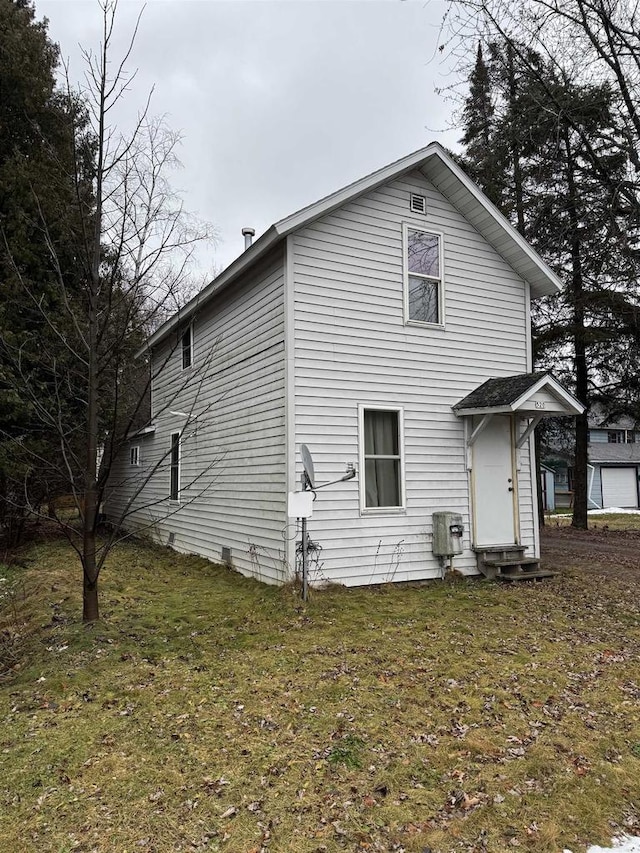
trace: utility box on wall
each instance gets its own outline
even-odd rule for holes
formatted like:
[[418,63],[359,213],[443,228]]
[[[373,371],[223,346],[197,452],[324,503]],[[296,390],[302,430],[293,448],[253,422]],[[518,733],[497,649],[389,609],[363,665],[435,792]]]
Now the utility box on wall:
[[433,552],[435,556],[450,557],[461,554],[463,550],[462,541],[464,531],[464,527],[461,514],[450,512],[435,512],[432,517],[433,529]]

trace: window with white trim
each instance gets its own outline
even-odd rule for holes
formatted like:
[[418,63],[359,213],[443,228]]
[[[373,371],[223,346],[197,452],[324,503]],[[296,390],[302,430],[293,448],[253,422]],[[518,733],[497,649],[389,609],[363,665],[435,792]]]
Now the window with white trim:
[[186,369],[192,366],[193,343],[193,326],[189,325],[182,334],[181,338],[182,360],[182,368]]
[[405,308],[405,321],[439,325],[443,323],[442,239],[440,234],[404,226]]
[[140,445],[135,445],[130,447],[130,466],[140,466]]
[[404,508],[402,409],[360,406],[361,450],[362,505],[364,510],[390,508],[395,509]]
[[179,501],[180,485],[180,432],[171,433],[170,446],[170,500],[175,501]]

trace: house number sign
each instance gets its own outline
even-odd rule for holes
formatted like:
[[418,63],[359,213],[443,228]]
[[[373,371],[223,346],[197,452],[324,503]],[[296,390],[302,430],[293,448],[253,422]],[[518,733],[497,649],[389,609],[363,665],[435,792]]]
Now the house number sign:
[[545,407],[545,402],[543,401],[535,401],[535,408],[538,409],[544,409]]

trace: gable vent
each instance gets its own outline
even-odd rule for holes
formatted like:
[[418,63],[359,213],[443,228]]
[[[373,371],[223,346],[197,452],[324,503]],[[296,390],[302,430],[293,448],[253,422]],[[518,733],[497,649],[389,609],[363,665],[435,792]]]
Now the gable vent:
[[426,214],[426,198],[423,196],[411,193],[410,198],[410,208],[412,212],[420,214]]

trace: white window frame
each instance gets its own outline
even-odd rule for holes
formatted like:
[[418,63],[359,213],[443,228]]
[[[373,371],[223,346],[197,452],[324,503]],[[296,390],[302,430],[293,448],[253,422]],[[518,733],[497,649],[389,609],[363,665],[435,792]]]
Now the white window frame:
[[[362,403],[358,405],[358,426],[359,484],[360,515],[391,515],[404,514],[406,510],[405,463],[404,420],[404,408],[394,404]],[[366,480],[364,417],[365,411],[371,410],[397,412],[398,420],[400,467],[400,505],[391,507],[366,507],[366,497],[365,478]]]
[[[169,466],[169,501],[173,504],[177,504],[181,502],[181,478],[182,456],[182,431],[173,431],[170,435]],[[177,468],[177,495],[174,499],[172,495],[172,482],[173,460],[174,437],[178,437],[177,446],[178,451]]]
[[[445,279],[444,260],[444,236],[442,232],[428,227],[424,224],[415,224],[408,222],[402,222],[402,231],[403,273],[403,298],[404,320],[405,325],[436,329],[445,329],[445,288],[444,283]],[[429,234],[437,237],[439,245],[439,261],[440,279],[408,271],[408,231],[414,231]],[[409,275],[438,283],[438,300],[439,316],[437,324],[410,318],[409,311]]]
[[130,448],[130,465],[134,467],[140,467],[140,445],[132,445]]
[[[183,331],[180,336],[180,344],[181,362],[182,370],[187,370],[192,368],[194,361],[194,334],[193,323],[190,323]],[[189,335],[189,364],[185,365],[184,361],[185,359],[185,352],[184,339],[187,334]]]

